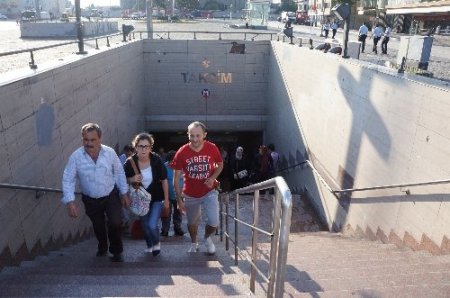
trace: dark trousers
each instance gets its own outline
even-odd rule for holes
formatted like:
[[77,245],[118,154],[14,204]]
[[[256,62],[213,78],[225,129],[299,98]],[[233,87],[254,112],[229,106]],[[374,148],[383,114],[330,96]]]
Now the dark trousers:
[[390,38],[388,37],[384,37],[381,44],[382,53],[385,54],[387,54],[387,45],[389,41]]
[[167,217],[161,217],[162,226],[161,231],[164,233],[168,233],[170,229],[171,216],[172,214],[172,218],[174,229],[174,230],[179,229],[181,229],[182,219],[182,215],[179,210],[178,208],[177,201],[170,201],[170,209],[169,216]]
[[332,29],[332,37],[334,40],[337,30],[337,29]]
[[374,43],[373,48],[373,52],[377,53],[377,45],[380,39],[380,37],[374,37],[373,41]]
[[361,34],[363,35],[360,35],[358,39],[361,43],[361,52],[364,52],[365,50],[365,43],[367,35],[365,34]]
[[328,38],[329,32],[329,30],[325,29],[324,30],[325,34],[325,38]]
[[95,235],[98,241],[98,251],[105,252],[108,250],[108,239],[109,241],[109,252],[113,254],[118,254],[123,252],[123,245],[121,237],[122,235],[122,229],[121,225],[122,221],[122,205],[117,191],[113,191],[107,196],[102,198],[94,199],[82,194],[82,200],[84,204],[86,213],[92,222]]

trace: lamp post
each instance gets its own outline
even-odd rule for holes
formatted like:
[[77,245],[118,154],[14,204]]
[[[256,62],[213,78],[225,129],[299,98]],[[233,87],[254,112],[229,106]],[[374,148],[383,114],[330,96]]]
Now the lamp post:
[[146,6],[147,24],[147,38],[149,39],[153,39],[153,32],[152,17],[153,13],[152,6],[153,5],[152,0],[146,0]]
[[77,31],[78,44],[79,52],[78,50],[77,54],[86,54],[88,53],[84,50],[84,44],[82,28],[81,15],[80,0],[75,0],[76,23]]
[[343,49],[343,53],[342,57],[345,58],[349,58],[348,53],[348,37],[349,33],[350,11],[350,7],[348,3],[341,3],[343,4],[339,4],[332,8],[333,13],[334,13],[339,20],[344,21],[344,28]]

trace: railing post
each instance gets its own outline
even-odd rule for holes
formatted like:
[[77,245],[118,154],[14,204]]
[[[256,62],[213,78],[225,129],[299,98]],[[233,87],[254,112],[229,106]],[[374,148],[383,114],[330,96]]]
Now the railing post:
[[274,207],[272,217],[272,224],[273,222],[272,232],[273,236],[271,240],[271,247],[269,264],[270,271],[269,276],[268,293],[268,297],[274,297],[274,286],[276,274],[278,253],[278,244],[280,232],[280,225],[281,201],[281,196],[277,188],[275,190]]
[[34,51],[30,50],[30,57],[31,61],[29,63],[30,68],[33,69],[37,69],[37,65],[35,64],[33,52]]
[[223,242],[223,201],[224,195],[220,195],[219,198],[219,217],[220,235],[220,241]]
[[[255,194],[253,204],[253,226],[257,227],[258,226],[259,218],[259,202],[260,196],[259,191],[256,191]],[[257,231],[256,231],[252,229],[252,261],[255,265],[257,260],[256,254],[258,242],[258,236]],[[255,292],[256,270],[252,265],[251,269],[250,284],[250,289],[254,294]]]
[[[235,264],[237,267],[238,263],[238,248],[239,242],[238,238],[239,232],[239,226],[237,222],[235,221],[234,220],[235,230],[235,242],[234,240],[235,247],[234,252],[235,250]],[[235,219],[239,219],[239,194],[236,194],[235,201]]]
[[[281,225],[279,230],[280,230],[278,250],[277,265],[276,271],[275,290],[275,297],[283,297],[284,287],[284,279],[286,271],[286,266],[288,250],[289,236],[291,223],[292,207],[292,197],[290,193],[288,194],[291,196],[290,200],[286,200],[281,206],[281,210],[282,212],[280,221]],[[283,197],[278,189],[277,192],[277,197],[283,199]]]
[[225,222],[225,230],[227,235],[228,235],[225,240],[226,251],[229,251],[229,216],[229,196],[228,194],[226,199],[225,206],[226,213]]

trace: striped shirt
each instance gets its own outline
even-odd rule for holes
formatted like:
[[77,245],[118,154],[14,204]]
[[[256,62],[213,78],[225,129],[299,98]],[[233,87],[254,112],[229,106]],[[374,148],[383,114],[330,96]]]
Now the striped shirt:
[[63,193],[62,202],[66,204],[75,200],[75,193],[76,182],[78,178],[80,188],[82,193],[92,198],[97,198],[104,197],[110,194],[116,184],[121,194],[126,194],[128,190],[128,186],[123,167],[115,151],[110,147],[102,145],[96,163],[90,156],[82,146],[72,153],[64,170],[62,182],[63,188]]

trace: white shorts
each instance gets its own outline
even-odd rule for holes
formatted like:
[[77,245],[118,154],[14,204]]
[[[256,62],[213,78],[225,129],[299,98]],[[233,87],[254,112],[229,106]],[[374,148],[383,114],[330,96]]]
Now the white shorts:
[[219,194],[217,190],[212,190],[205,195],[199,198],[185,197],[185,202],[186,214],[188,222],[188,225],[199,225],[201,218],[201,205],[203,205],[207,218],[206,224],[212,227],[218,227],[219,223],[219,211],[218,194]]

